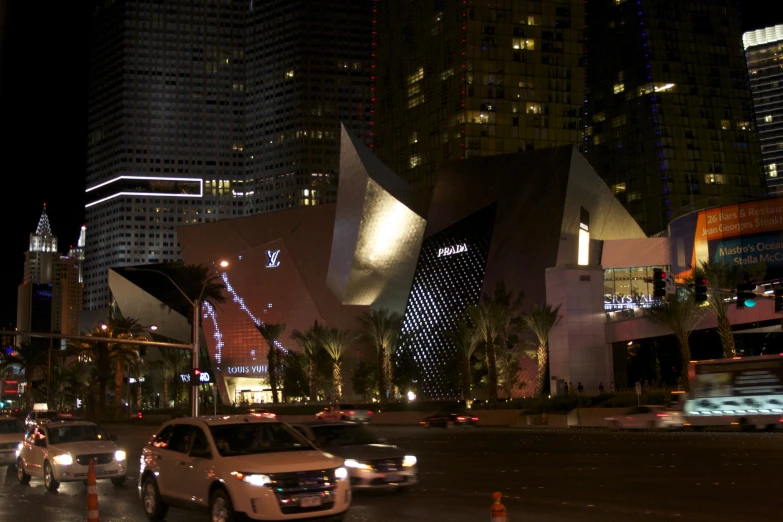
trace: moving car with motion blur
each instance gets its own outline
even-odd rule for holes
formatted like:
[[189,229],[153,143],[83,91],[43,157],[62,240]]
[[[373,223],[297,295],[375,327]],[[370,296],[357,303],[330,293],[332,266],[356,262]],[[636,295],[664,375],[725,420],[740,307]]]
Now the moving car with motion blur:
[[612,429],[682,429],[684,424],[684,419],[681,412],[674,409],[668,408],[661,406],[649,406],[643,405],[629,409],[626,413],[605,418],[607,425]]
[[350,478],[352,488],[391,488],[403,490],[417,482],[417,458],[377,437],[365,426],[351,422],[336,421],[298,423],[294,427],[322,450],[344,459]]
[[327,406],[324,410],[316,414],[316,420],[338,420],[365,423],[369,423],[372,418],[373,412],[368,409],[357,408],[351,404],[339,404],[335,405]]
[[479,419],[477,416],[466,414],[443,412],[438,412],[423,419],[419,424],[426,428],[439,427],[450,429],[456,427],[473,427],[478,423]]
[[23,441],[25,432],[23,424],[16,418],[9,416],[0,416],[0,466],[12,466],[16,464],[17,451],[20,443]]
[[268,410],[264,409],[251,409],[247,412],[252,416],[275,420],[277,418],[277,414]]
[[17,479],[22,484],[28,484],[32,477],[43,478],[46,489],[55,492],[63,481],[87,481],[90,460],[94,461],[96,479],[110,479],[114,485],[124,485],[127,469],[126,452],[115,445],[116,437],[110,437],[101,427],[94,423],[79,421],[54,421],[40,424],[28,432],[21,446],[17,460]]
[[139,484],[139,491],[145,513],[150,520],[163,520],[170,505],[208,510],[212,522],[231,522],[237,519],[274,521],[297,520],[342,520],[351,503],[351,489],[344,460],[319,450],[295,429],[281,422],[252,415],[227,415],[177,419],[166,422],[142,451]]

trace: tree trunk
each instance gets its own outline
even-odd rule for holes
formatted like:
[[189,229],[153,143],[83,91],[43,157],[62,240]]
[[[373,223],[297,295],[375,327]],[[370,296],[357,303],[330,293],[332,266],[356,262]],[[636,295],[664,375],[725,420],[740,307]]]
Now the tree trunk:
[[268,373],[270,386],[273,396],[272,398],[274,405],[279,403],[278,395],[277,362],[277,350],[273,341],[269,343],[269,350],[267,355],[268,363]]
[[342,396],[342,379],[341,362],[336,360],[333,363],[333,372],[334,390],[336,398],[335,401],[340,401]]
[[124,361],[119,360],[115,362],[114,387],[114,398],[113,402],[115,410],[120,411],[122,407],[124,372]]
[[136,408],[137,410],[141,410],[142,406],[142,389],[141,384],[137,379],[136,392]]
[[379,388],[380,402],[382,406],[388,405],[387,385],[385,367],[385,348],[380,348],[378,352]]
[[108,381],[107,377],[100,377],[98,381],[98,396],[97,401],[98,405],[97,412],[102,421],[106,411],[106,393]]
[[681,381],[686,391],[690,390],[688,369],[691,358],[691,355],[689,346],[688,337],[678,338],[681,354]]
[[314,354],[311,354],[309,362],[309,367],[310,391],[310,401],[313,402],[317,401],[318,389],[316,377],[317,370],[316,361]]
[[169,388],[168,390],[169,381],[168,377],[164,375],[163,378],[163,387],[162,392],[163,398],[162,402],[163,404],[163,408],[169,408],[168,404]]
[[548,350],[546,345],[539,345],[537,352],[537,378],[535,391],[535,395],[539,397],[543,395],[545,386],[545,382],[548,364]]
[[393,371],[391,361],[391,354],[385,351],[384,358],[384,367],[386,375],[386,385],[389,390],[391,390],[391,397],[396,397],[395,388],[393,381]]
[[462,364],[461,378],[462,386],[462,396],[463,400],[467,401],[471,399],[471,370],[470,359],[464,356]]
[[497,368],[496,363],[496,355],[493,342],[488,342],[486,345],[486,358],[488,373],[488,386],[489,402],[493,403],[497,402],[498,394]]
[[733,333],[729,319],[724,315],[718,316],[718,331],[723,349],[723,354],[724,358],[731,358],[736,356],[736,348]]

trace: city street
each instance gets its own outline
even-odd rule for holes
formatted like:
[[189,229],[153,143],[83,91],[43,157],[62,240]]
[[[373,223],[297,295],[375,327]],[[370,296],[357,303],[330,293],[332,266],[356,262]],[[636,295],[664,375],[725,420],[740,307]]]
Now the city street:
[[[678,433],[535,429],[462,429],[376,428],[377,433],[419,457],[420,484],[405,493],[374,492],[356,495],[347,522],[371,521],[390,522],[438,520],[460,522],[487,521],[492,491],[502,491],[510,520],[548,522],[658,520],[676,518],[683,520],[710,522],[751,520],[758,521],[779,520],[783,504],[780,481],[783,458],[783,433]],[[34,479],[29,487],[18,484],[13,470],[0,469],[0,520],[31,520],[70,522],[85,521],[86,489],[82,483],[64,484],[55,495],[45,491],[42,481]],[[137,494],[134,472],[124,488],[116,488],[108,482],[99,483],[100,521],[145,521]],[[137,462],[142,444],[155,427],[107,427],[128,450],[130,462]],[[167,521],[207,520],[207,516],[172,509]]]

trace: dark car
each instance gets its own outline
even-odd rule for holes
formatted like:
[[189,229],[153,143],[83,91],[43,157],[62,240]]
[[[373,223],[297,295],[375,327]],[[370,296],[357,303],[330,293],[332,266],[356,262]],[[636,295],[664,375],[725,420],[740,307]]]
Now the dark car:
[[478,422],[479,418],[470,414],[458,413],[438,412],[426,418],[419,423],[426,428],[437,427],[448,428],[452,428],[456,426],[467,427],[475,426]]
[[297,424],[292,426],[314,443],[320,449],[328,453],[345,459],[345,464],[351,479],[351,488],[391,488],[403,490],[417,482],[417,458],[394,445],[387,444],[385,440],[377,437],[366,427],[358,423],[342,421],[316,421]]

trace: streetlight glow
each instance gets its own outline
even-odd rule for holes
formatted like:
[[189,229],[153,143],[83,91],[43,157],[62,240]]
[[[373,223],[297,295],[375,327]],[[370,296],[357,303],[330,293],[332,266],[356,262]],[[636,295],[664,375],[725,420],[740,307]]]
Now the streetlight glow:
[[219,264],[222,268],[225,268],[229,266],[229,262],[225,260],[221,260]]
[[108,325],[107,325],[103,323],[100,326],[101,330],[106,331],[108,329]]
[[157,325],[150,325],[148,330],[155,331],[159,328],[158,327]]

